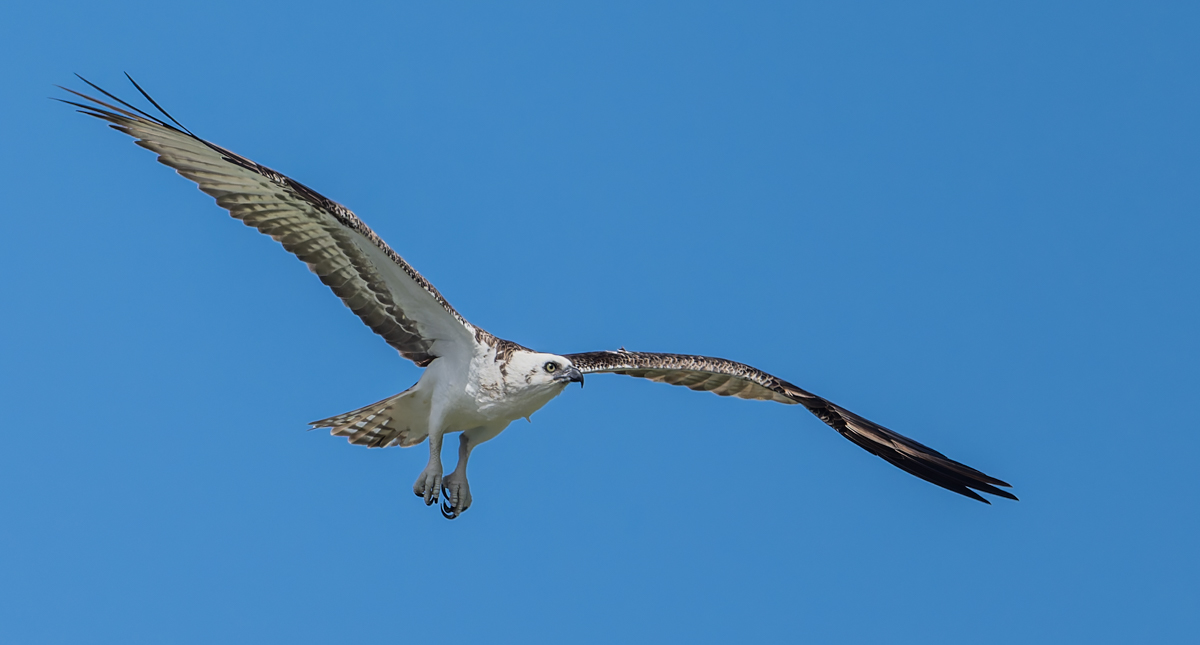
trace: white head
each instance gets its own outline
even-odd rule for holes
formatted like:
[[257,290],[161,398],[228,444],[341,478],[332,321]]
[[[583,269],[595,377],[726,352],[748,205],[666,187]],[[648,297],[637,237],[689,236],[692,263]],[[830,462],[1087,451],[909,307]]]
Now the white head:
[[505,380],[509,386],[518,389],[532,388],[537,390],[553,388],[554,394],[558,394],[568,383],[577,382],[583,385],[584,376],[566,357],[545,353],[518,351],[514,352],[505,369]]

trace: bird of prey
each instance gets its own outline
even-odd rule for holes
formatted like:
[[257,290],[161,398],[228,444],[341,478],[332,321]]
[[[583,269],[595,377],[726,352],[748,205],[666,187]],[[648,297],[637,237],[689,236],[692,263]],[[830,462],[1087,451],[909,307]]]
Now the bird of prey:
[[[293,179],[194,135],[165,111],[136,82],[130,81],[161,116],[150,115],[80,77],[112,103],[63,87],[82,101],[63,101],[133,137],[138,145],[159,154],[158,160],[194,182],[237,220],[273,238],[302,261],[370,328],[403,356],[425,369],[417,383],[403,392],[349,412],[310,423],[313,428],[329,428],[333,434],[367,447],[414,446],[428,439],[430,456],[412,489],[428,506],[438,502],[443,516],[454,520],[473,503],[465,469],[473,450],[505,429],[513,420],[529,417],[574,382],[583,385],[585,374],[618,373],[717,394],[801,406],[855,444],[909,473],[951,491],[987,503],[979,492],[1016,500],[1006,484],[773,375],[738,362],[704,356],[619,350],[561,354],[538,352],[493,335],[465,320],[433,286],[351,211]],[[441,450],[445,434],[460,432],[456,470],[443,477]]]

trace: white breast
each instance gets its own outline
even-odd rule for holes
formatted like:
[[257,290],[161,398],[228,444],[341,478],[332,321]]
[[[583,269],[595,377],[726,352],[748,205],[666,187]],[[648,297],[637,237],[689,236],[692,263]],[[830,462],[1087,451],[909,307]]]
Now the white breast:
[[489,348],[476,356],[470,365],[465,390],[473,410],[473,419],[481,425],[512,421],[519,418],[527,418],[563,391],[564,387],[559,385],[531,385],[524,376],[505,369],[506,365],[496,359],[496,351]]

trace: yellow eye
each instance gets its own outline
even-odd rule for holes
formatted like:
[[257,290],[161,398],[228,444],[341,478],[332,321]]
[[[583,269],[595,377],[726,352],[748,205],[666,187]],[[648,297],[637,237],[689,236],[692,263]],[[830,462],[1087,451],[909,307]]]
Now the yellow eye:
[[544,367],[545,371],[548,373],[553,373],[558,369],[559,365],[554,362],[547,362]]

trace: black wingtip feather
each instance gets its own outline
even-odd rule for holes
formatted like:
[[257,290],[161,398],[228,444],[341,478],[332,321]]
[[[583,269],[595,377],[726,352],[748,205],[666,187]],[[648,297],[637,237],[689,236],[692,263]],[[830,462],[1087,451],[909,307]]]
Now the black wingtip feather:
[[144,97],[157,109],[173,123],[189,135],[196,136],[171,115],[154,100],[128,73],[124,72],[125,76]]
[[1007,483],[951,459],[939,452],[852,413],[819,397],[811,396],[802,402],[816,416],[855,444],[910,474],[953,492],[990,505],[990,501],[981,496],[979,492],[1019,501],[1015,495],[998,487],[1009,487]]
[[[75,76],[96,90],[113,100],[128,108],[143,117],[164,126],[167,124],[159,119],[126,102],[76,73]],[[62,89],[90,100],[96,100],[68,88],[58,86]]]
[[[127,78],[143,96],[171,122],[171,124],[132,105],[77,74],[78,78],[105,96],[125,107],[118,107],[77,91],[60,85],[55,86],[65,91],[91,102],[96,105],[88,105],[62,99],[54,99],[85,109],[82,113],[105,120],[112,121],[116,118],[125,118],[136,121],[145,120],[171,130],[185,134],[221,155],[225,160],[256,172],[267,170],[257,164],[197,136],[171,115],[126,73]],[[121,125],[112,125],[113,128],[124,131]],[[318,195],[315,191],[308,190],[311,194]]]

